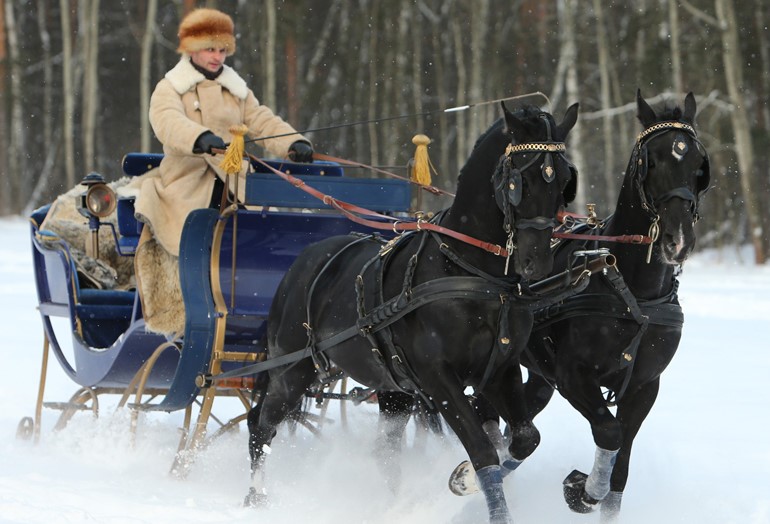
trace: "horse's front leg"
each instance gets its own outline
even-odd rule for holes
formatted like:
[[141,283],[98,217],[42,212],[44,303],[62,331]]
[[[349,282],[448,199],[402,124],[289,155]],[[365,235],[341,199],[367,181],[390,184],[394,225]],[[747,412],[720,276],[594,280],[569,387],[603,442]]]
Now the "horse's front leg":
[[310,359],[305,359],[282,373],[276,373],[271,375],[267,390],[263,398],[249,411],[247,421],[249,432],[249,452],[251,460],[251,485],[244,501],[244,505],[254,507],[264,505],[267,501],[267,496],[264,479],[264,465],[266,457],[270,450],[269,446],[276,433],[277,426],[286,419],[289,413],[297,407],[304,393],[315,378],[315,371]]
[[617,455],[610,481],[610,492],[601,502],[601,521],[607,523],[615,521],[619,515],[620,511],[623,492],[625,488],[629,470],[629,463],[633,442],[640,428],[650,411],[657,397],[659,386],[659,379],[644,385],[633,393],[627,392],[618,404],[617,417],[623,428],[623,443]]
[[503,491],[502,474],[496,450],[482,428],[478,415],[464,394],[462,386],[451,369],[438,369],[421,384],[439,408],[447,423],[453,430],[463,445],[468,454],[476,475],[476,479],[479,489],[484,493],[489,513],[489,523],[494,524],[508,524],[512,522]]
[[593,467],[589,475],[575,469],[563,482],[565,500],[572,511],[580,513],[590,513],[610,492],[610,480],[617,455],[622,443],[623,431],[620,423],[610,412],[602,395],[598,380],[589,368],[576,365],[557,372],[557,381],[560,392],[590,423],[596,448]]

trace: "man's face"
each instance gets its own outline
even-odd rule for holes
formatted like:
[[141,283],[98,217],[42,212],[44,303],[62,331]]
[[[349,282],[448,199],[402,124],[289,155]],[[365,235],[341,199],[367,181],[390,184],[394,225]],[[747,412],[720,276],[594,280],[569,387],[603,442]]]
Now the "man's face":
[[190,55],[193,63],[202,68],[213,73],[217,72],[222,66],[227,55],[227,51],[226,48],[208,48],[198,51],[192,52]]

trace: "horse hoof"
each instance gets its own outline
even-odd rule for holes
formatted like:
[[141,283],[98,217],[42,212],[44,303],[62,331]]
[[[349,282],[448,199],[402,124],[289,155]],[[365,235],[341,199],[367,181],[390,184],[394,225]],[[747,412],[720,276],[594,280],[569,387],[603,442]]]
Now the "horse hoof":
[[264,493],[258,493],[255,488],[250,488],[249,491],[244,500],[244,507],[252,507],[254,508],[263,506],[267,504],[267,495]]
[[469,461],[465,460],[455,468],[450,476],[448,484],[450,491],[457,496],[464,496],[473,494],[481,491],[476,481],[476,477],[475,470]]
[[589,496],[585,491],[585,484],[588,476],[584,473],[574,469],[563,481],[563,491],[565,501],[570,509],[574,512],[584,514],[594,511],[598,505],[599,501]]

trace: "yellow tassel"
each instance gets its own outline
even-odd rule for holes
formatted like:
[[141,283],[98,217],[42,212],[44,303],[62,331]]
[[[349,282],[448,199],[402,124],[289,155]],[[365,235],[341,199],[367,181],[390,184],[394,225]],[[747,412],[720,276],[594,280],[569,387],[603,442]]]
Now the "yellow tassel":
[[248,130],[247,125],[239,124],[230,127],[229,131],[232,136],[231,141],[219,165],[220,168],[230,175],[235,175],[239,174],[241,170],[245,147],[244,136]]
[[429,137],[423,134],[418,134],[413,137],[412,142],[417,146],[415,152],[412,164],[411,176],[411,180],[423,185],[431,185],[430,162],[427,145],[431,142]]

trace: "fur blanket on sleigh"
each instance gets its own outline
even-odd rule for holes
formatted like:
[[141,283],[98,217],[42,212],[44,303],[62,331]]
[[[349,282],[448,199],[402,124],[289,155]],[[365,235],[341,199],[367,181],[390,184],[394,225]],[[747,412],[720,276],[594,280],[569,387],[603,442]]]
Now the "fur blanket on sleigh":
[[[178,258],[170,254],[152,238],[148,231],[144,234],[134,257],[122,256],[118,254],[110,227],[101,227],[99,233],[99,259],[86,255],[86,248],[90,234],[87,220],[77,211],[76,197],[85,191],[86,187],[80,184],[55,199],[40,229],[54,233],[67,243],[78,273],[79,287],[114,290],[140,290],[143,315],[147,330],[174,338],[181,336],[184,330],[185,314],[179,279]],[[143,179],[157,174],[152,171],[140,177],[124,177],[108,184],[119,197],[137,197]],[[101,221],[111,223],[117,227],[117,212],[113,213]]]

